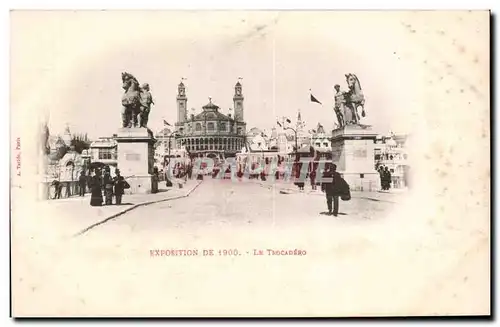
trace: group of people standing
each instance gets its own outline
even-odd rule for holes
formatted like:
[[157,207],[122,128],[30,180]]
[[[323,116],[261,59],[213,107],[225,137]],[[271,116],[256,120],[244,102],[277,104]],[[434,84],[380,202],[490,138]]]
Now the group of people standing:
[[[311,188],[313,190],[317,190],[317,174],[319,167],[320,158],[318,153],[315,153],[313,159],[309,162],[305,178],[310,180]],[[293,165],[293,170],[295,179],[298,180],[294,184],[303,192],[305,185],[304,181],[300,178],[301,176],[303,164],[300,160],[300,156],[298,154]]]
[[382,190],[389,190],[391,186],[392,175],[388,167],[386,166],[381,166],[378,168],[379,176],[380,174],[381,186]]
[[[192,162],[189,158],[185,160],[165,160],[165,170],[164,172],[165,176],[166,186],[169,187],[173,186],[172,179],[176,179],[180,186],[182,183],[180,182],[186,182],[187,180],[192,178],[193,166]],[[172,164],[172,167],[169,166]]]
[[[103,170],[96,168],[94,176],[92,176],[90,181],[91,197],[90,206],[103,206],[103,201],[105,205],[112,205],[114,195],[117,205],[121,204],[124,190],[131,187],[120,173],[119,169],[115,169],[115,175],[113,178],[111,175],[109,166],[105,166]],[[104,191],[104,202],[103,200],[103,190]]]

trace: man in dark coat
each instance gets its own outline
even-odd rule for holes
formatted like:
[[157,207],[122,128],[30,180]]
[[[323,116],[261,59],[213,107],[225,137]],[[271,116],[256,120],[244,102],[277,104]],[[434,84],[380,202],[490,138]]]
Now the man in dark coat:
[[384,175],[385,179],[386,190],[389,190],[391,186],[391,181],[392,177],[388,167],[386,166],[384,171]]
[[86,172],[82,171],[79,178],[79,194],[80,196],[84,196],[85,195],[87,180],[87,176],[86,178],[85,173]]
[[188,179],[191,179],[192,177],[192,160],[187,167],[187,171]]
[[313,162],[312,160],[309,164],[309,168],[308,173],[310,179],[311,185],[312,190],[316,190],[316,180],[317,172],[319,164],[319,155],[316,154],[314,157]]
[[124,177],[120,175],[120,171],[121,170],[117,169],[115,171],[116,175],[113,179],[114,183],[114,192],[116,200],[116,205],[120,205],[122,201],[122,197],[124,193],[124,189],[128,188],[129,186],[127,182],[125,181]]
[[[343,181],[341,176],[336,170],[336,164],[330,163],[326,163],[322,181],[321,186],[322,191],[325,192],[327,201],[328,210],[328,214],[336,216],[338,215],[339,207],[339,196],[341,196],[343,192],[342,188],[343,186]],[[332,201],[333,203],[333,212],[332,209]]]
[[61,198],[61,194],[63,186],[62,183],[56,180],[55,179],[52,183],[52,186],[54,186],[55,192],[55,194],[53,199],[59,199]]
[[112,177],[111,176],[109,167],[107,166],[104,171],[103,184],[105,195],[105,204],[107,205],[111,205],[112,203],[113,192],[114,182]]
[[[152,186],[151,193],[158,193],[159,189],[158,190],[159,176],[159,172],[157,167],[155,167],[153,168],[152,181]],[[118,201],[118,196],[116,193],[116,183],[115,186],[115,194],[117,203],[115,204],[119,204]],[[116,172],[115,182],[116,180],[116,178],[119,177],[119,171],[118,169],[114,172]]]
[[304,190],[304,186],[305,184],[302,176],[301,175],[303,163],[300,160],[300,156],[301,155],[297,154],[295,160],[295,161],[292,166],[293,172],[295,179],[295,180],[294,184],[299,187],[299,190],[302,191]]

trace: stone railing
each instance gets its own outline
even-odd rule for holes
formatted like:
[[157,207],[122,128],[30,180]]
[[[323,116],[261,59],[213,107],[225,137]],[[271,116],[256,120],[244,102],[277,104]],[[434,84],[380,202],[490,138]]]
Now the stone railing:
[[[61,194],[60,199],[67,198],[79,195],[80,187],[78,181],[71,181],[69,182],[61,182],[62,186]],[[50,182],[42,182],[40,186],[40,196],[41,200],[51,200],[55,198],[56,194],[56,187]],[[88,187],[86,189],[86,193],[90,193]]]

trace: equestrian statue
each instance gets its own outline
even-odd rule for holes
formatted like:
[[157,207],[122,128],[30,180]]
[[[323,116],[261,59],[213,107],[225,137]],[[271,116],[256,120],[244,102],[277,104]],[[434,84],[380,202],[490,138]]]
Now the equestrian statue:
[[149,85],[146,83],[140,86],[138,80],[131,74],[126,72],[122,72],[122,87],[125,91],[122,97],[122,125],[124,128],[141,127],[147,128],[147,124],[151,107],[154,102],[151,94],[149,90]]
[[365,117],[366,115],[364,107],[365,99],[360,84],[359,80],[355,74],[345,74],[347,84],[349,90],[346,92],[340,90],[340,85],[335,85],[334,87],[336,91],[335,98],[335,104],[334,108],[337,118],[339,127],[342,127],[346,125],[359,125],[361,118],[358,111],[359,106],[362,109],[361,116]]

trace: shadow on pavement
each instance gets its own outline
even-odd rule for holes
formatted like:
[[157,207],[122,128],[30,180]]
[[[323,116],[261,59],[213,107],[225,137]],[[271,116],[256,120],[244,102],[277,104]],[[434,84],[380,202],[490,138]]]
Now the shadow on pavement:
[[[330,215],[327,211],[323,211],[325,212],[320,212],[321,215]],[[338,215],[347,215],[347,213],[339,212]],[[334,214],[330,214],[332,215]]]
[[372,198],[362,197],[360,198],[365,199],[370,201],[379,202],[382,200]]

